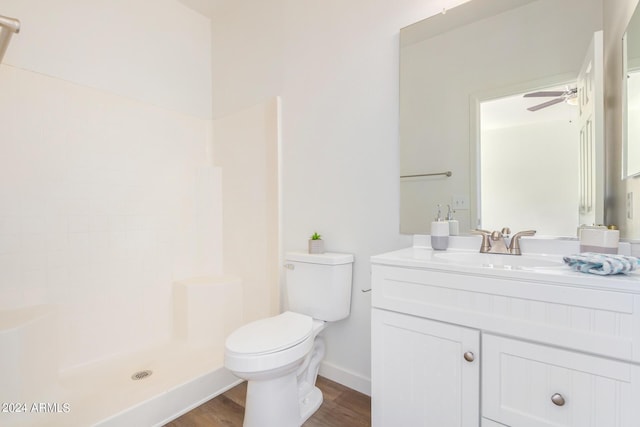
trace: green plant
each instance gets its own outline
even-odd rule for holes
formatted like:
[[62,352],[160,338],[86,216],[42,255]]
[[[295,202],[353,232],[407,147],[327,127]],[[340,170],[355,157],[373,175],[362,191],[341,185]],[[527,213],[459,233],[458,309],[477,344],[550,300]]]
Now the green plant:
[[321,235],[316,232],[314,232],[314,234],[309,238],[312,240],[322,240],[322,239]]

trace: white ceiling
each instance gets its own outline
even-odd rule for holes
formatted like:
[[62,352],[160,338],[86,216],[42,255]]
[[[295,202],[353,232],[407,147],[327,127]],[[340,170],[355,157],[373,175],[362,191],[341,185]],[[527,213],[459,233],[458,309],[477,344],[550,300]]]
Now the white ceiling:
[[[565,120],[569,121],[577,119],[577,107],[570,105],[565,102],[560,103],[532,112],[526,109],[553,99],[555,97],[538,97],[524,98],[523,94],[517,94],[515,95],[484,102],[481,105],[481,117],[483,129],[501,128],[503,127],[559,120]],[[540,90],[557,91],[564,91],[567,86],[558,86],[542,89]]]
[[211,18],[217,13],[221,10],[234,3],[234,0],[178,0],[179,2],[196,11],[210,18]]

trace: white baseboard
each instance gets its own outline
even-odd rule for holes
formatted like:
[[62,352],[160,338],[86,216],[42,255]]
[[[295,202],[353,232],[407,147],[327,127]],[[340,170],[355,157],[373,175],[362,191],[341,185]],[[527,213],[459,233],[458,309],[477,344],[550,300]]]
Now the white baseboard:
[[342,368],[327,362],[322,362],[320,366],[319,374],[324,377],[367,395],[371,396],[371,379]]

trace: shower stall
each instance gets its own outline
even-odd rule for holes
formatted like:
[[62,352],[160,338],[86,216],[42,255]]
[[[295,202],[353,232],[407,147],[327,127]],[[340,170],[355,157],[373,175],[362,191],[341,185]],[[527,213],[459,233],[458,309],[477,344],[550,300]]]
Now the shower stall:
[[0,17],[0,53],[5,51],[11,37],[20,31],[11,49],[20,49],[20,55],[7,55],[0,65],[0,399],[0,426],[60,426],[77,425],[120,426],[161,425],[239,382],[222,366],[225,335],[243,323],[278,312],[279,240],[277,157],[277,99],[214,121],[211,114],[210,23],[176,1],[159,2],[151,15],[148,1],[90,2],[71,0],[61,9],[51,2],[39,2],[36,9],[23,0],[6,0],[1,12],[21,19]]

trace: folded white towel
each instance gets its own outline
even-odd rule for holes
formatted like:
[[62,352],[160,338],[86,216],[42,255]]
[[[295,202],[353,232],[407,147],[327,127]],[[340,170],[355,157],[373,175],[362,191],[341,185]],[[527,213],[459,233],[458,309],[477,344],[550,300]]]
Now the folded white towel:
[[573,270],[588,273],[603,275],[610,275],[622,273],[626,274],[634,270],[638,267],[640,260],[634,257],[621,255],[616,255],[588,252],[577,254],[563,257],[564,262],[570,266]]

